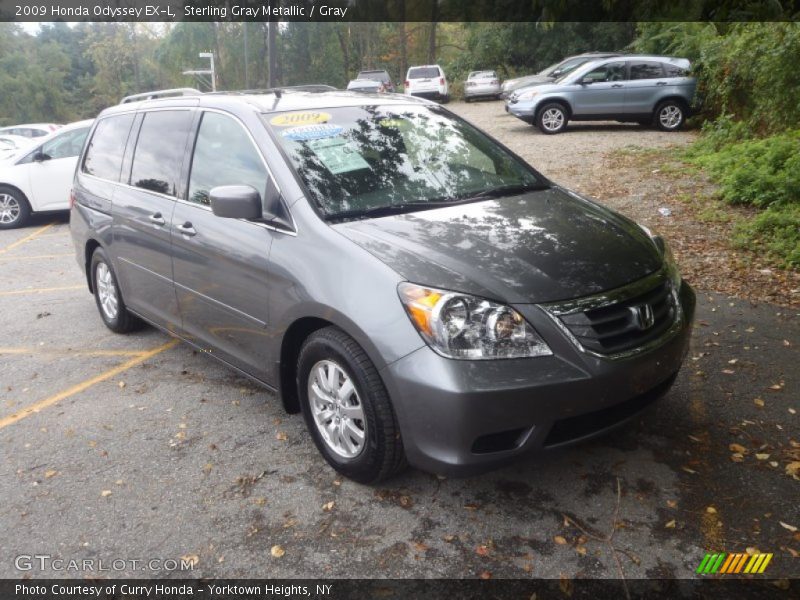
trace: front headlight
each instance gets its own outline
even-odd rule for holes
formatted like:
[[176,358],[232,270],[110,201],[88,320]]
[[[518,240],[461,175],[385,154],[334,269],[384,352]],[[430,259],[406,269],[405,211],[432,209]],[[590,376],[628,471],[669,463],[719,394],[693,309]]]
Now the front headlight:
[[521,100],[530,100],[534,98],[540,92],[536,91],[528,91],[522,93],[518,95],[518,99]]
[[513,308],[484,299],[460,293],[425,287],[405,282],[398,285],[400,298],[412,322],[425,340],[437,353],[449,358],[474,360],[531,357],[552,355],[550,348],[527,321]]
[[669,247],[661,236],[655,234],[646,226],[639,224],[640,228],[649,236],[657,248],[662,258],[673,288],[677,293],[680,289],[682,281],[681,275],[673,255]]

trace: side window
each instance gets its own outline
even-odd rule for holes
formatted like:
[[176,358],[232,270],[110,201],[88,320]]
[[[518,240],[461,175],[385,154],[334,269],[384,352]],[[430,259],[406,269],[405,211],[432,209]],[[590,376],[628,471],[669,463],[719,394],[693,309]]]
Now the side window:
[[249,185],[256,189],[263,197],[266,191],[268,174],[260,155],[242,126],[233,119],[219,113],[207,112],[203,115],[194,150],[189,184],[188,201],[205,205],[209,204],[209,191],[214,187],[226,185]]
[[687,70],[672,64],[666,63],[662,63],[666,77],[683,77],[688,75]]
[[630,68],[630,80],[656,79],[664,77],[663,71],[661,63],[647,62],[642,62],[638,63],[631,63]]
[[50,140],[41,146],[41,152],[51,159],[58,159],[78,156],[82,148],[89,129],[90,128],[86,127],[70,131],[62,134]]
[[98,177],[116,182],[118,181],[124,152],[129,132],[134,119],[133,113],[103,118],[97,125],[87,148],[82,168],[82,172]]
[[131,185],[143,189],[173,196],[177,195],[181,168],[193,116],[193,112],[186,110],[170,110],[146,112],[139,133],[133,160],[131,175]]
[[33,138],[43,137],[49,134],[45,131],[37,129],[25,129],[23,135]]
[[614,62],[605,64],[594,69],[584,75],[583,80],[589,80],[593,82],[604,82],[621,81],[625,80],[625,62]]

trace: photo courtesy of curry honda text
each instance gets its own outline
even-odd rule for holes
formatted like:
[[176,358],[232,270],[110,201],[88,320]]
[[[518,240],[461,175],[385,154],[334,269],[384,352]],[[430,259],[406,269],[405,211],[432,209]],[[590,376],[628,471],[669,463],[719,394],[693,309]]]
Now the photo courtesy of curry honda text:
[[318,450],[335,470],[359,482],[376,482],[409,465],[432,472],[456,475],[479,473],[525,455],[592,437],[624,422],[669,391],[687,351],[695,305],[694,292],[681,277],[665,241],[630,220],[548,180],[495,140],[434,102],[403,95],[275,90],[259,94],[205,94],[128,103],[107,109],[95,120],[76,170],[70,226],[79,261],[104,323],[115,332],[128,333],[146,322],[164,329],[277,392],[287,411],[301,412]]

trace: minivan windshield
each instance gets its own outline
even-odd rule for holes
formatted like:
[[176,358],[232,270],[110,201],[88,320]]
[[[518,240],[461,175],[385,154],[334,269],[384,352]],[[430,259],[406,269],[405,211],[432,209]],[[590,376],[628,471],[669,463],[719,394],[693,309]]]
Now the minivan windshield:
[[316,204],[327,218],[359,218],[419,210],[481,199],[514,195],[546,187],[545,181],[530,168],[475,128],[438,107],[418,105],[328,107],[323,110],[267,114],[263,117]]

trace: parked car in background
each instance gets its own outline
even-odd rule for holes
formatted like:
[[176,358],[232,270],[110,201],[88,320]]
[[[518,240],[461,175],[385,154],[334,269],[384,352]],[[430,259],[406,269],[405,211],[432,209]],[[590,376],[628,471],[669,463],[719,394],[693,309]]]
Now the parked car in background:
[[395,92],[395,86],[390,76],[386,70],[380,69],[382,70],[367,70],[359,72],[356,77],[357,80],[365,79],[378,81],[382,83],[386,92]]
[[382,82],[369,79],[356,79],[349,82],[346,90],[367,93],[377,93],[386,91]]
[[664,131],[675,131],[681,128],[692,107],[697,82],[690,74],[690,64],[687,59],[658,56],[633,56],[628,55],[589,62],[550,84],[540,84],[515,91],[507,101],[506,110],[523,121],[536,125],[543,133],[552,134],[563,132],[569,120],[613,120],[625,122],[637,122],[643,125],[652,124]]
[[682,278],[664,240],[612,210],[554,184],[485,133],[438,105],[395,94],[372,97],[346,92],[311,94],[285,91],[259,95],[215,94],[110,107],[98,117],[75,173],[70,227],[77,259],[105,326],[117,333],[131,332],[145,320],[271,388],[289,412],[302,412],[311,439],[334,470],[367,484],[392,476],[408,464],[441,474],[464,475],[489,469],[527,454],[584,440],[627,422],[670,390],[688,350],[695,304],[694,291]]
[[36,138],[32,138],[14,135],[10,135],[0,134],[0,161],[7,159],[19,152],[19,151],[36,143]]
[[68,210],[70,205],[70,194],[76,163],[93,120],[87,120],[66,125],[43,139],[37,141],[36,145],[20,151],[0,165],[0,229],[9,229],[24,225],[32,213]]
[[438,100],[445,103],[449,101],[449,92],[448,83],[443,69],[438,65],[427,65],[423,66],[413,66],[408,69],[405,82],[404,93],[408,95],[434,99]]
[[0,128],[0,135],[12,135],[30,138],[36,138],[43,137],[52,133],[63,125],[50,123],[48,124],[26,124],[4,127]]
[[475,98],[497,98],[500,93],[500,82],[497,73],[491,69],[484,71],[474,71],[469,74],[464,84],[464,97],[465,101],[469,101]]
[[535,84],[540,83],[550,83],[589,61],[617,56],[620,54],[614,53],[591,52],[569,57],[548,67],[537,74],[510,79],[505,81],[502,86],[501,97],[506,98],[515,90]]

